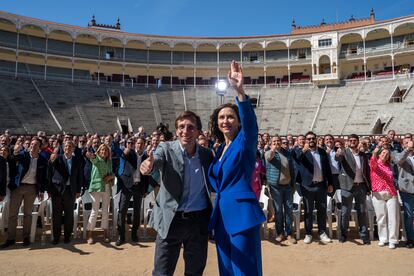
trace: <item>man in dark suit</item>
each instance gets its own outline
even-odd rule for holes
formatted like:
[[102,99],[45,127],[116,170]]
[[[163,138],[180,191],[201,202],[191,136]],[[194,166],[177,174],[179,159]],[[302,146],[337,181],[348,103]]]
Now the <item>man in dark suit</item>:
[[343,243],[347,240],[347,233],[349,225],[349,220],[352,208],[353,199],[355,199],[355,208],[357,212],[360,236],[364,244],[370,244],[369,235],[367,227],[366,202],[366,197],[370,192],[370,173],[368,159],[365,153],[361,152],[358,147],[359,143],[359,137],[355,134],[351,134],[348,139],[349,144],[349,148],[341,149],[342,148],[337,149],[336,155],[335,159],[341,164],[341,173],[338,178],[339,180],[341,192],[341,202],[342,200],[340,227],[341,235],[338,240]]
[[9,219],[8,236],[6,242],[1,246],[4,248],[8,247],[14,244],[16,235],[17,219],[18,214],[21,203],[24,201],[23,237],[23,245],[26,246],[30,245],[30,237],[32,214],[33,207],[36,196],[41,200],[47,184],[47,160],[39,154],[40,150],[41,140],[36,137],[31,140],[30,145],[27,151],[22,150],[21,144],[15,144],[14,151],[12,158],[17,162],[17,170],[13,181],[11,181],[10,187],[11,193]]
[[148,176],[142,175],[139,169],[141,162],[145,160],[147,156],[144,152],[145,144],[145,140],[139,137],[136,142],[131,139],[127,139],[127,146],[124,151],[119,154],[120,158],[120,164],[118,172],[118,188],[120,191],[119,214],[117,224],[119,236],[116,245],[119,246],[125,242],[125,220],[131,197],[133,198],[133,215],[131,235],[131,241],[138,242],[138,237],[137,232],[139,228],[140,222],[141,205],[142,199],[148,188]]
[[326,219],[327,197],[327,192],[331,192],[333,191],[331,170],[328,156],[325,150],[317,147],[316,138],[316,134],[310,131],[305,136],[306,141],[304,146],[302,149],[298,148],[295,151],[295,157],[297,161],[298,167],[301,177],[301,183],[300,187],[302,196],[303,196],[305,209],[305,224],[306,234],[304,242],[308,244],[312,242],[313,211],[315,205],[317,211],[318,231],[320,240],[324,243],[328,243],[332,240],[326,235]]
[[83,186],[83,169],[81,157],[75,155],[74,152],[75,147],[73,141],[67,140],[63,146],[63,154],[53,154],[51,155],[49,171],[49,185],[48,190],[52,198],[52,202],[53,238],[52,244],[58,244],[61,235],[62,215],[64,211],[64,242],[69,244],[73,228],[74,216],[73,207],[76,199],[80,196],[81,187]]
[[173,275],[181,248],[184,244],[185,275],[202,275],[206,264],[208,239],[208,226],[212,205],[210,198],[209,185],[206,177],[209,166],[213,158],[211,151],[197,145],[196,140],[202,128],[200,117],[191,111],[185,111],[175,120],[176,134],[179,140],[161,143],[154,154],[151,149],[148,153],[149,157],[142,163],[140,169],[143,174],[148,175],[154,170],[161,171],[161,183],[153,213],[153,225],[157,233],[153,275]]

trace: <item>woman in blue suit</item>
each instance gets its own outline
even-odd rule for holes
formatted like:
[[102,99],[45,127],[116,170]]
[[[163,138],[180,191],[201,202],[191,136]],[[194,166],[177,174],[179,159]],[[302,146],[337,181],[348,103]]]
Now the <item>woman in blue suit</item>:
[[220,275],[262,275],[260,228],[261,224],[266,220],[256,196],[251,187],[252,176],[255,165],[258,133],[258,129],[255,114],[249,98],[243,91],[243,73],[239,65],[233,60],[228,76],[229,83],[237,92],[236,102],[237,106],[233,104],[225,104],[217,108],[213,113],[210,120],[211,133],[223,144],[218,148],[216,156],[210,167],[208,175],[212,186],[216,193],[216,200],[209,226],[210,230],[214,230],[217,250]]

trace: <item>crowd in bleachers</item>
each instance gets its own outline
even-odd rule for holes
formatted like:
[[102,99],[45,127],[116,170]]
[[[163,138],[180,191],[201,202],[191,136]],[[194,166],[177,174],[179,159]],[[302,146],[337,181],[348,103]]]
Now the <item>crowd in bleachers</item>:
[[[414,155],[412,134],[396,136],[394,131],[389,131],[387,135],[376,135],[360,137],[356,135],[339,136],[325,135],[318,136],[312,132],[302,135],[272,136],[267,133],[259,134],[257,151],[256,170],[252,178],[252,189],[262,204],[270,222],[275,221],[275,238],[277,243],[295,244],[299,238],[300,226],[296,221],[293,227],[295,213],[299,213],[300,218],[302,202],[306,233],[304,243],[312,242],[313,216],[316,208],[319,238],[322,243],[332,242],[331,222],[327,233],[326,224],[327,214],[336,213],[338,240],[345,243],[348,238],[349,217],[354,210],[357,214],[358,231],[363,244],[370,244],[373,237],[374,224],[367,216],[375,213],[379,246],[397,247],[400,240],[404,240],[407,247],[412,248],[414,244],[413,215],[414,205]],[[148,213],[150,206],[140,211],[142,200],[150,194],[155,197],[160,184],[159,175],[153,174],[147,179],[139,173],[139,165],[147,157],[147,151],[168,140],[177,139],[167,126],[161,124],[151,133],[146,133],[142,127],[135,133],[123,134],[118,132],[108,135],[89,134],[74,136],[67,134],[46,135],[42,130],[33,136],[27,135],[15,135],[6,130],[0,137],[0,194],[1,206],[0,227],[6,238],[3,249],[16,243],[16,229],[18,217],[23,217],[23,245],[27,246],[34,241],[32,215],[33,206],[47,200],[52,200],[52,225],[51,243],[58,244],[61,233],[61,224],[64,224],[64,243],[70,243],[72,234],[76,234],[78,219],[66,214],[62,219],[62,213],[73,212],[73,202],[78,206],[87,196],[91,205],[83,228],[88,243],[94,244],[94,231],[99,216],[104,233],[103,242],[111,242],[109,218],[116,219],[112,232],[118,231],[117,246],[125,242],[125,219],[132,196],[134,201],[131,240],[137,243],[142,211]],[[215,151],[220,144],[206,131],[197,138],[199,145]],[[127,173],[135,176],[130,188],[139,184],[139,191],[126,193],[122,190],[128,186],[124,177]],[[45,224],[46,209],[40,216],[40,225]],[[121,192],[128,200],[113,200]],[[400,237],[400,220],[404,234]],[[65,176],[64,166],[69,174]],[[62,182],[64,186],[56,185]]]

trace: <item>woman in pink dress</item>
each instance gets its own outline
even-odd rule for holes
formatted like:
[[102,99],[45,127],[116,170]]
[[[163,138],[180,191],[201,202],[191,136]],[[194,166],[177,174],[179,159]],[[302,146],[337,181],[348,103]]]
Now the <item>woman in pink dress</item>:
[[389,243],[389,249],[395,249],[398,243],[399,229],[399,222],[400,208],[396,189],[394,185],[392,169],[390,162],[391,158],[389,149],[380,149],[378,146],[374,151],[370,161],[370,172],[372,191],[372,197],[373,205],[375,210],[378,227],[379,242],[378,245],[383,246],[387,243]]
[[256,157],[255,168],[253,172],[252,181],[252,188],[258,200],[260,197],[261,190],[262,184],[262,180],[266,172],[265,166],[263,165],[259,150],[256,153]]

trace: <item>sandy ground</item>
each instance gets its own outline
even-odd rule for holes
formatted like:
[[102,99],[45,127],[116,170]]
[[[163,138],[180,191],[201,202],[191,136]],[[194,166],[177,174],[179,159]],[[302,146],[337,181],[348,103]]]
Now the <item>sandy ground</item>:
[[[152,236],[136,245],[128,243],[116,248],[113,242],[109,244],[101,243],[101,235],[97,233],[96,244],[88,245],[80,239],[75,239],[69,246],[62,243],[57,246],[51,245],[48,236],[45,243],[37,241],[28,248],[24,248],[18,243],[9,249],[0,251],[0,275],[76,275],[151,275],[153,264],[154,242]],[[369,246],[361,245],[360,239],[351,239],[346,244],[341,244],[334,240],[332,244],[324,245],[315,240],[312,244],[307,245],[300,241],[296,245],[276,244],[271,231],[269,240],[262,240],[263,269],[264,275],[414,275],[414,250],[401,247],[391,250],[386,247],[378,248],[376,240]],[[209,242],[209,254],[204,275],[218,275],[215,245]],[[178,262],[175,275],[183,275],[184,263],[181,257]]]

